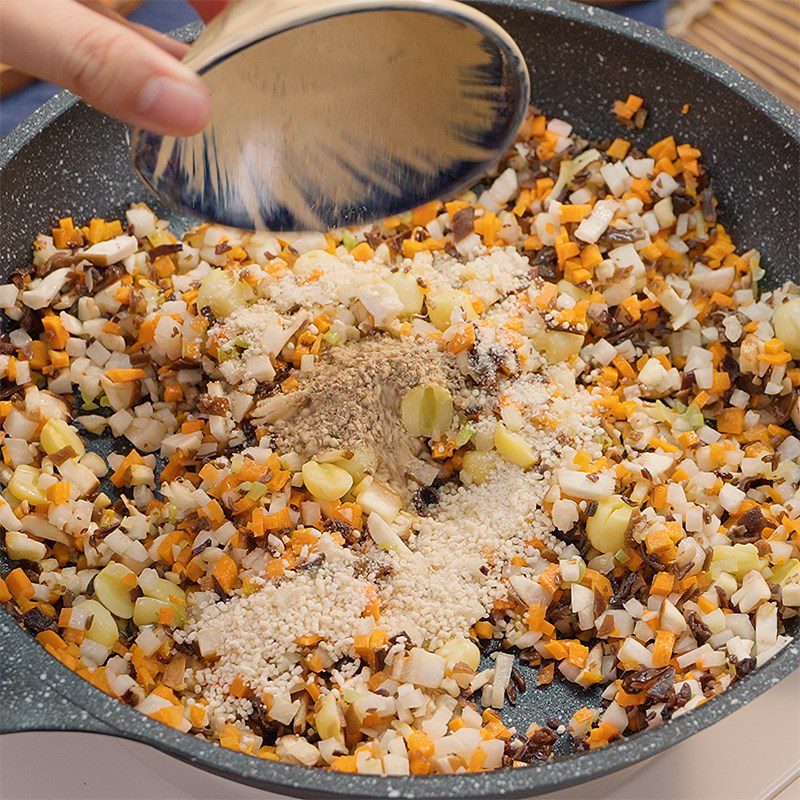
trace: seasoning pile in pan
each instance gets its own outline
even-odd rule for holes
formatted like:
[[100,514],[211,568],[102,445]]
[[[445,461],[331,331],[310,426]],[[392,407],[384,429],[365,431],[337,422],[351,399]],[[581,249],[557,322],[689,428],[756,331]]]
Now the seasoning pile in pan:
[[165,724],[259,757],[358,773],[421,774],[484,770],[548,757],[558,734],[548,726],[516,731],[503,723],[503,706],[528,690],[512,663],[515,650],[537,668],[540,687],[556,680],[604,687],[602,706],[578,710],[563,733],[593,749],[696,708],[785,646],[784,622],[800,610],[800,292],[796,285],[761,293],[759,253],[739,252],[719,220],[699,150],[668,137],[640,153],[622,139],[591,146],[566,123],[532,112],[499,171],[464,196],[365,228],[298,235],[246,234],[204,225],[177,239],[146,205],[133,205],[121,221],[63,219],[35,241],[32,265],[0,290],[0,308],[15,323],[0,347],[2,441],[0,520],[9,557],[20,564],[0,582],[0,599],[52,655],[107,693]]

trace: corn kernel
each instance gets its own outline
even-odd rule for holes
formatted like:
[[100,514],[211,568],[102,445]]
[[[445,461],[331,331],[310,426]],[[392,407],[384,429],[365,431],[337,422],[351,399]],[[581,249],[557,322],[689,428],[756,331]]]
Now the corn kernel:
[[503,423],[499,423],[495,429],[494,440],[495,447],[504,460],[526,469],[538,463],[539,457],[518,433],[510,431]]
[[56,418],[50,418],[43,427],[40,436],[40,441],[43,449],[49,455],[69,447],[73,450],[78,458],[84,455],[86,448],[75,430],[63,420]]
[[615,553],[625,547],[625,536],[632,517],[633,509],[618,495],[612,495],[599,500],[596,511],[588,519],[586,525],[586,533],[593,547],[604,553]]
[[110,611],[116,616],[125,619],[130,619],[134,612],[134,604],[131,598],[130,591],[123,582],[127,578],[135,574],[121,563],[111,562],[95,576],[94,585],[94,593],[98,600]]
[[418,386],[408,391],[403,398],[401,404],[401,416],[404,427],[411,435],[437,439],[441,438],[451,426],[453,418],[453,404],[451,394],[447,388],[438,384],[429,384],[422,386]]
[[317,500],[330,501],[337,500],[344,496],[351,488],[353,484],[353,476],[345,469],[334,464],[310,461],[302,466],[303,480],[307,489]]

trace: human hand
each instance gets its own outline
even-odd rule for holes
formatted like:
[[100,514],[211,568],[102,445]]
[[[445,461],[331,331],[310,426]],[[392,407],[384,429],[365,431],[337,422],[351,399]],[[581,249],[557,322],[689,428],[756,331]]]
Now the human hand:
[[[100,0],[1,0],[0,5],[0,59],[34,77],[58,84],[81,96],[87,103],[123,121],[157,133],[183,136],[195,134],[205,126],[212,112],[210,95],[203,81],[180,62],[188,46],[147,27],[131,23],[105,6]],[[229,0],[192,0],[192,4],[206,22],[221,10]]]

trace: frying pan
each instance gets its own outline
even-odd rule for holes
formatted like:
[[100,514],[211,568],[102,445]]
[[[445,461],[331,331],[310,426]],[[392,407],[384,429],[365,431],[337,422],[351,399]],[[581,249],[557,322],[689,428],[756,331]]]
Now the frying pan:
[[[796,190],[800,155],[800,118],[766,91],[712,57],[657,30],[599,10],[559,0],[490,0],[473,3],[511,31],[525,54],[532,74],[533,99],[547,114],[566,118],[582,136],[600,139],[621,134],[609,110],[613,101],[634,92],[644,97],[650,112],[645,129],[632,134],[636,144],[644,146],[672,133],[702,149],[719,202],[722,219],[740,246],[760,249],[767,272],[767,287],[800,276],[800,196]],[[103,733],[143,742],[182,760],[225,777],[276,792],[303,797],[517,798],[553,791],[621,769],[649,757],[721,719],[774,684],[800,665],[800,639],[796,638],[772,660],[699,709],[597,751],[575,754],[560,749],[554,761],[522,768],[453,776],[391,777],[348,775],[261,760],[234,752],[172,730],[111,699],[51,658],[8,614],[0,613],[0,731],[64,730]],[[66,212],[79,219],[120,214],[131,200],[146,200],[162,215],[170,215],[138,182],[128,164],[127,129],[63,93],[49,102],[0,143],[0,242],[0,277],[27,261],[33,236]],[[566,721],[578,707],[598,703],[598,695],[558,681],[546,689],[535,688],[535,673],[525,671],[529,687],[507,718],[519,727],[554,716]],[[194,38],[199,28],[190,26],[177,33],[184,39]],[[94,449],[109,451],[114,442],[100,441]],[[799,632],[796,618],[787,630],[796,637]],[[10,566],[0,553],[0,567],[4,573]]]

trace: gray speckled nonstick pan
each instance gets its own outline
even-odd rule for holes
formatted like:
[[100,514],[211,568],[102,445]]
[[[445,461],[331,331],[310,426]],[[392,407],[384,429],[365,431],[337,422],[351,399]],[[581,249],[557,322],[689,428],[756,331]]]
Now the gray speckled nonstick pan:
[[[621,134],[609,110],[613,101],[632,92],[643,96],[650,111],[645,129],[635,133],[636,143],[646,145],[670,133],[702,149],[725,223],[740,245],[761,250],[770,286],[800,275],[800,118],[763,89],[710,56],[659,31],[601,11],[559,0],[474,2],[513,34],[526,56],[532,74],[532,100],[548,114],[566,118],[582,136],[600,138]],[[143,742],[184,761],[234,780],[282,793],[303,797],[351,797],[488,798],[532,796],[589,780],[641,761],[721,719],[774,684],[800,665],[800,640],[796,639],[774,658],[719,697],[661,727],[635,735],[597,751],[578,754],[563,753],[548,763],[481,774],[391,778],[347,775],[265,761],[239,754],[172,730],[111,699],[54,660],[5,613],[0,613],[0,731],[63,730],[104,733]],[[135,199],[145,199],[168,216],[137,180],[129,164],[127,129],[64,94],[54,98],[0,144],[0,277],[27,261],[32,236],[66,213],[79,219],[114,215]],[[539,690],[533,679],[509,719],[520,727],[553,716],[566,720],[576,708],[596,701],[596,696],[561,682]],[[190,39],[197,31],[193,27],[180,32]],[[796,619],[788,633],[800,634]]]

